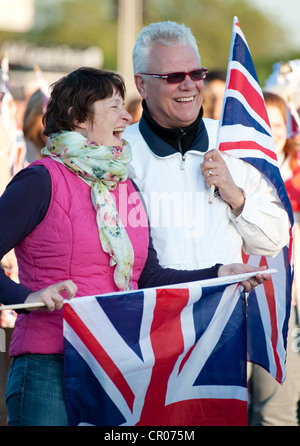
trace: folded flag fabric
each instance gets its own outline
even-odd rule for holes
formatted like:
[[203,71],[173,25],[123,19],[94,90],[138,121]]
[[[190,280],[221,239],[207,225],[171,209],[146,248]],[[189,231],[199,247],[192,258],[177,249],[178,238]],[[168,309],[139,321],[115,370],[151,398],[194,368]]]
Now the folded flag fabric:
[[237,17],[234,17],[232,35],[222,113],[218,134],[218,149],[248,162],[261,171],[273,184],[289,215],[291,222],[293,222],[293,215],[291,205],[279,170],[275,146],[261,88],[259,84],[249,48],[244,35],[240,27]]
[[[279,273],[257,290],[252,291],[248,299],[248,357],[250,361],[259,364],[271,372],[278,382],[282,383],[285,379],[285,358],[282,363],[277,356],[277,349],[285,351],[291,300],[292,268],[292,242],[293,210],[284,183],[279,170],[275,146],[265,104],[248,45],[239,24],[238,18],[234,16],[232,35],[222,113],[219,126],[218,137],[218,146],[219,150],[248,162],[262,173],[273,186],[288,214],[291,224],[289,244],[274,258],[259,256],[247,256],[243,254],[245,262],[259,266],[266,265],[270,268],[276,268]],[[266,317],[266,309],[270,317]]]

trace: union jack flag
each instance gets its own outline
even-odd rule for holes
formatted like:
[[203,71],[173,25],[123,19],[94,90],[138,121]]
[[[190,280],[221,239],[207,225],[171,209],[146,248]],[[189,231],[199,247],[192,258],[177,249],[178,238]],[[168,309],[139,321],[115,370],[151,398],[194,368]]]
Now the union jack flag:
[[247,425],[246,338],[246,306],[243,288],[238,283],[228,284],[219,278],[213,285],[205,281],[160,288],[147,289],[100,296],[91,296],[73,299],[64,305],[65,380],[65,393],[70,425],[135,426],[154,426]]
[[285,367],[277,355],[277,348],[284,353],[286,346],[286,339],[290,309],[292,276],[291,272],[292,252],[292,233],[293,217],[292,208],[278,166],[276,151],[265,104],[249,49],[245,37],[240,28],[237,17],[234,17],[231,43],[222,113],[218,134],[218,149],[248,162],[263,173],[273,185],[289,216],[291,225],[289,245],[274,258],[255,256],[244,256],[244,261],[259,266],[266,265],[270,268],[276,268],[279,274],[269,282],[265,282],[263,286],[251,292],[248,302],[248,348],[249,360],[266,368],[281,384],[285,378]]

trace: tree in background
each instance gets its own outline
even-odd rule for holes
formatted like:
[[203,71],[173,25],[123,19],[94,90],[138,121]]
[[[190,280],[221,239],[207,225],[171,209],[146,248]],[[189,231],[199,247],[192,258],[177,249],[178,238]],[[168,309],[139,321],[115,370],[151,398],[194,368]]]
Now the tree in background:
[[[143,0],[144,24],[156,21],[173,20],[184,23],[191,28],[197,39],[203,64],[211,69],[227,67],[231,35],[232,21],[234,16],[238,17],[250,47],[260,83],[270,74],[274,62],[300,56],[295,54],[291,57],[288,43],[283,29],[254,7],[249,0]],[[9,38],[20,39],[38,44],[42,46],[64,44],[72,47],[83,48],[96,45],[100,47],[105,55],[103,68],[117,70],[117,44],[118,40],[117,31],[118,0],[35,0],[36,12],[36,20],[33,28],[30,32],[17,34],[0,32],[0,43]]]

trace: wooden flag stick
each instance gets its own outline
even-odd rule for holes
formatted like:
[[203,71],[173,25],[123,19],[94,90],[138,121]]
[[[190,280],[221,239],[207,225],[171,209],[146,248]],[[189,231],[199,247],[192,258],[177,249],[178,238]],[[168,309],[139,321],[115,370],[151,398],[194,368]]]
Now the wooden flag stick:
[[210,188],[209,196],[209,200],[208,203],[211,204],[212,204],[215,190],[215,185],[212,185]]
[[[241,282],[250,278],[256,276],[256,274],[273,274],[279,272],[275,269],[261,270],[263,271],[258,270],[253,272],[242,273],[235,275],[231,275],[224,277],[216,277],[218,278],[200,280],[200,281],[189,282],[188,285],[193,287],[197,286],[201,287],[210,286],[216,286],[220,285],[236,283]],[[34,302],[32,303],[28,303],[8,305],[4,305],[0,306],[0,310],[10,310],[31,308],[47,306],[42,302]],[[163,285],[155,288],[162,289],[167,287],[170,288],[186,288],[188,283],[180,283],[182,284]],[[64,303],[70,303],[74,298],[70,299],[64,300]],[[115,295],[115,291],[111,293],[107,293],[106,296]],[[120,295],[127,293],[129,291],[121,291]]]
[[5,310],[14,310],[30,308],[42,307],[46,306],[45,303],[41,302],[36,302],[34,303],[28,303],[8,305],[4,305],[0,306],[0,311]]

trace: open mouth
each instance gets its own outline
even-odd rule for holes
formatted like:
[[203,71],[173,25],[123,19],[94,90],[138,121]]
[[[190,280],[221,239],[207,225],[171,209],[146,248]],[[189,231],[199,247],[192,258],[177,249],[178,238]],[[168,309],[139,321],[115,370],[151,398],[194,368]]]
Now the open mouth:
[[124,132],[125,128],[121,128],[122,127],[118,128],[115,128],[113,131],[113,136],[117,139],[118,139],[119,142],[122,142],[122,133]]

